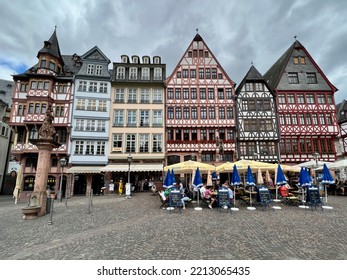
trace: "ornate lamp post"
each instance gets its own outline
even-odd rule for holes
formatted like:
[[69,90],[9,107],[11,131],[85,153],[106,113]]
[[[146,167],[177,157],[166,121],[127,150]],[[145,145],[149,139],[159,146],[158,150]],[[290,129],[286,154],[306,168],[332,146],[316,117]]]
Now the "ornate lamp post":
[[318,160],[320,155],[317,151],[316,153],[315,151],[314,156],[316,163],[315,168],[316,168],[315,173],[315,177],[317,188],[318,186],[318,179],[317,172],[318,164]]
[[62,202],[62,186],[63,176],[63,172],[64,166],[66,166],[67,161],[64,156],[60,161],[61,168],[61,172],[60,185],[58,193],[58,201],[61,202]]
[[130,174],[130,168],[132,160],[132,156],[130,153],[127,157],[128,165],[128,179],[126,187],[126,197],[130,198],[131,192]]

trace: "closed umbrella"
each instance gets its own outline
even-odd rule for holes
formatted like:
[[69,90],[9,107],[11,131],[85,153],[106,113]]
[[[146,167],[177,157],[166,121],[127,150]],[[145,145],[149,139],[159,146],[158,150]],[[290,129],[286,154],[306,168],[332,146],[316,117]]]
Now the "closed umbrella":
[[324,184],[325,188],[325,202],[327,202],[327,185],[336,183],[330,172],[326,164],[324,162],[323,171],[322,184]]
[[171,175],[170,170],[168,170],[164,181],[163,187],[166,188],[171,188],[172,186],[172,179]]
[[288,183],[287,182],[282,169],[279,163],[278,165],[276,175],[276,199],[273,201],[277,202],[281,201],[278,198],[278,189],[280,185],[284,185]]
[[231,210],[234,211],[240,210],[239,209],[235,207],[236,203],[236,186],[238,186],[242,184],[241,179],[238,172],[236,165],[234,164],[232,175],[231,184],[233,185],[234,189],[234,194],[233,192],[234,198],[234,207],[231,207]]
[[207,186],[213,186],[212,177],[210,173],[210,171],[208,171],[207,182]]
[[[199,168],[197,168],[195,174],[194,179],[192,184],[195,192],[197,193],[197,205],[199,205],[199,189],[197,189],[203,185],[202,179]],[[197,210],[201,210],[203,209],[199,206],[198,206],[193,209]]]
[[255,207],[252,207],[252,196],[251,198],[252,190],[252,186],[255,186],[256,185],[254,181],[254,179],[250,166],[248,166],[247,171],[246,184],[249,188],[250,198],[250,207],[247,207],[247,209],[251,210],[255,210]]
[[263,185],[264,183],[264,182],[261,169],[259,167],[257,177],[257,184],[259,185]]
[[[305,203],[306,201],[306,199],[304,197],[304,188],[311,186],[312,180],[310,176],[309,172],[305,167],[301,167],[300,173],[299,176],[299,184],[302,189],[302,202]],[[298,206],[301,208],[308,208],[310,207],[303,205]]]

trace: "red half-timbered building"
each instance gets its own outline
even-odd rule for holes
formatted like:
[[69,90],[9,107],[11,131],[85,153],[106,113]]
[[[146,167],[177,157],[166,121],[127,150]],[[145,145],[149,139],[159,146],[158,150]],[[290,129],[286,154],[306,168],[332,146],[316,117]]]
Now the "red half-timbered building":
[[235,158],[235,124],[234,101],[234,90],[235,85],[221,66],[200,35],[196,35],[172,73],[166,80],[166,140],[167,164],[171,164],[184,161],[191,159],[204,162],[211,163],[222,161],[233,161]]
[[273,88],[276,95],[278,117],[280,130],[280,146],[281,162],[292,163],[298,163],[316,158],[323,161],[334,161],[336,158],[336,152],[334,142],[339,132],[339,128],[336,117],[336,110],[334,98],[334,94],[338,89],[331,83],[303,45],[297,39],[288,50],[274,63],[264,76],[269,85]]
[[51,169],[49,173],[47,185],[58,190],[59,186],[59,179],[62,169],[60,165],[60,159],[68,156],[68,150],[69,136],[71,125],[70,115],[73,98],[73,76],[81,66],[81,61],[77,55],[61,55],[58,39],[55,30],[48,41],[44,41],[44,47],[37,53],[38,63],[23,73],[13,76],[14,82],[13,103],[10,120],[10,124],[15,132],[12,154],[24,169],[24,176],[23,185],[21,186],[22,194],[33,191],[38,157],[38,150],[36,146],[30,143],[29,139],[37,139],[39,130],[45,116],[46,110],[51,109],[54,117],[53,125],[56,131],[54,140],[62,145],[59,148],[53,149],[51,159]]

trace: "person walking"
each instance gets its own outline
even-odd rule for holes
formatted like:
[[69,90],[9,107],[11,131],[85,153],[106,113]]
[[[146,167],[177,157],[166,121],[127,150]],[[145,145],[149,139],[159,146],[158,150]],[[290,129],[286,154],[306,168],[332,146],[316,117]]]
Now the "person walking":
[[109,194],[115,194],[114,189],[115,186],[112,179],[109,184]]

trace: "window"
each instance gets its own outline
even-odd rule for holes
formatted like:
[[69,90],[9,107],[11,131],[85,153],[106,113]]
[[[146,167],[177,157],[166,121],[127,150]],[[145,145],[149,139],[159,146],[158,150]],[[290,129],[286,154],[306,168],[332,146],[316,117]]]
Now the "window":
[[36,89],[37,82],[36,81],[32,81],[31,84],[31,88],[29,89]]
[[162,124],[163,119],[162,112],[161,110],[154,110],[153,113],[153,120],[152,122],[153,126],[162,126],[163,122]]
[[41,60],[40,65],[41,68],[45,68],[46,66],[47,61],[45,60]]
[[59,85],[58,88],[58,93],[65,94],[67,91],[67,85]]
[[173,88],[168,88],[168,99],[173,99],[174,97],[174,93]]
[[85,154],[88,155],[94,155],[94,141],[86,141],[86,150]]
[[155,69],[154,67],[154,80],[161,80],[162,78],[162,68],[160,68],[156,67]]
[[207,133],[206,129],[201,129],[200,132],[200,140],[206,141],[207,139]]
[[306,64],[305,59],[305,57],[297,56],[295,57],[294,58],[294,64]]
[[312,124],[311,119],[311,115],[308,113],[306,113],[305,116],[306,121],[306,125],[311,125]]
[[134,134],[130,134],[126,135],[127,142],[126,143],[126,152],[129,153],[134,153],[136,148],[136,135]]
[[141,89],[141,103],[150,103],[150,93],[149,89]]
[[245,90],[248,91],[253,91],[253,83],[246,83],[245,86]]
[[295,98],[294,94],[288,94],[287,97],[287,102],[290,104],[295,104]]
[[181,129],[176,129],[175,132],[175,140],[179,141],[183,140],[182,139],[181,133],[182,133]]
[[44,81],[44,90],[49,90],[50,82],[48,81]]
[[107,93],[107,83],[102,83],[101,81],[99,88],[99,92],[103,93]]
[[285,119],[283,114],[279,114],[279,121],[280,125],[284,125],[285,123]]
[[263,88],[263,84],[261,83],[255,83],[255,90],[258,91],[263,91],[264,89]]
[[87,120],[86,127],[86,131],[95,131],[95,120]]
[[142,76],[141,74],[141,79],[144,80],[149,80],[150,78],[150,69],[147,67],[143,67],[141,70]]
[[123,126],[124,124],[124,111],[122,110],[115,110],[114,113],[114,126]]
[[196,70],[195,69],[191,69],[190,72],[190,78],[196,78]]
[[34,103],[29,103],[28,114],[32,114],[34,109]]
[[177,78],[181,78],[181,71],[177,71],[176,76]]
[[105,124],[107,123],[104,121],[99,120],[97,123],[97,131],[105,132],[106,131],[105,127],[106,128]]
[[183,99],[187,100],[188,98],[189,100],[189,88],[183,88]]
[[232,89],[230,88],[226,88],[226,98],[228,99],[232,99]]
[[313,113],[312,116],[312,121],[313,125],[318,125],[318,117],[316,113]]
[[84,129],[84,120],[82,119],[77,119],[76,122],[74,130],[77,131],[83,131]]
[[115,102],[119,103],[123,103],[124,101],[124,88],[117,88],[115,94]]
[[209,119],[215,119],[215,108],[214,107],[210,107],[209,110]]
[[162,152],[162,135],[160,134],[153,134],[152,137],[153,141],[152,139],[152,152]]
[[90,82],[89,86],[89,90],[87,91],[92,92],[97,92],[97,82]]
[[137,80],[137,68],[135,67],[131,67],[129,70],[129,79],[132,80]]
[[227,140],[235,140],[234,137],[234,131],[232,129],[228,129],[227,132]]
[[181,89],[180,88],[176,88],[175,91],[175,99],[177,100],[181,99]]
[[136,89],[128,89],[128,103],[136,103],[137,101],[137,96]]
[[300,104],[304,104],[305,103],[305,99],[304,94],[298,94],[297,97],[299,105]]
[[87,90],[87,82],[85,81],[81,81],[79,82],[78,91],[81,91],[86,92]]
[[40,110],[40,103],[35,103],[35,108],[34,112],[35,114],[39,114]]
[[202,107],[200,110],[200,118],[203,119],[207,119],[207,111],[206,107]]
[[55,116],[58,117],[62,117],[64,116],[65,108],[64,106],[56,106]]
[[204,69],[203,68],[199,68],[199,79],[204,79]]
[[326,102],[325,95],[323,94],[318,94],[317,97],[318,104],[325,104]]
[[223,88],[218,88],[218,98],[219,100],[223,100],[224,98],[224,92]]
[[125,68],[123,67],[119,67],[118,66],[117,71],[116,79],[125,79]]
[[163,101],[163,96],[162,89],[153,89],[153,103],[162,103]]
[[77,99],[77,104],[76,109],[79,110],[85,110],[85,107],[86,99]]
[[217,69],[215,68],[210,69],[212,70],[212,79],[217,79]]
[[196,107],[192,107],[191,110],[191,118],[193,119],[197,119],[197,108]]
[[139,137],[139,152],[149,152],[149,135],[147,134],[140,134]]
[[141,128],[142,126],[147,127],[149,126],[149,111],[140,111],[140,124]]
[[306,98],[307,104],[315,104],[315,98],[313,94],[307,94]]
[[28,84],[26,83],[21,83],[20,87],[20,91],[23,92],[29,91],[28,90]]
[[332,119],[332,115],[329,113],[327,113],[326,116],[326,124],[328,125],[332,125],[333,121]]
[[297,84],[299,83],[298,74],[299,73],[289,72],[288,75],[288,82],[291,84]]
[[200,94],[200,99],[203,100],[201,99],[206,99],[206,89],[204,88],[200,88],[199,92]]
[[191,98],[192,100],[196,100],[197,98],[197,89],[195,88],[191,88]]
[[75,148],[75,154],[78,154],[82,155],[83,153],[83,151],[84,141],[76,141]]
[[286,104],[286,99],[284,94],[279,94],[278,96],[278,100],[279,104]]
[[134,110],[130,110],[128,111],[127,120],[127,126],[136,126],[136,111]]
[[100,75],[98,76],[102,75],[102,70],[103,66],[101,65],[96,65],[96,68],[95,75]]
[[188,69],[183,69],[183,73],[181,74],[183,74],[183,78],[188,78]]
[[42,90],[43,86],[43,82],[42,81],[38,81],[37,84],[37,88],[38,90]]
[[172,107],[168,107],[168,119],[174,119],[174,108]]
[[317,84],[317,80],[316,73],[306,73],[307,81],[308,84]]
[[232,118],[233,120],[233,107],[227,107],[227,119],[231,120]]
[[206,80],[207,79],[211,79],[211,69],[210,68],[206,68],[205,71]]
[[176,113],[175,116],[176,119],[181,119],[182,117],[182,113],[181,108],[177,107],[176,106],[175,113]]
[[218,111],[219,113],[219,119],[225,119],[225,108],[223,107],[219,107]]
[[215,139],[215,130],[210,129],[208,133],[209,133],[209,139],[210,141],[214,141]]
[[122,146],[123,138],[122,140],[123,135],[121,134],[113,134],[113,138],[112,151],[115,152],[113,151],[121,152],[122,150]]
[[49,62],[49,69],[55,71],[55,63],[51,62]]
[[208,99],[210,100],[214,100],[214,89],[212,88],[208,88]]
[[87,67],[87,74],[89,75],[93,75],[94,73],[94,65],[92,64],[88,64]]
[[326,123],[325,124],[325,119],[324,114],[319,114],[319,120],[321,125],[325,125]]
[[105,155],[105,142],[103,141],[97,141],[97,146],[96,155]]
[[183,112],[183,118],[185,119],[189,119],[190,117],[190,111],[189,107],[184,107]]
[[98,109],[98,111],[106,112],[107,110],[107,101],[105,100],[99,100]]
[[87,110],[95,111],[96,109],[96,100],[92,99],[89,99],[88,101]]

